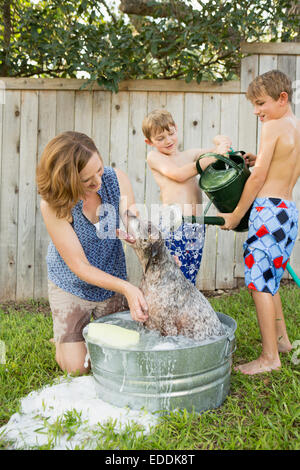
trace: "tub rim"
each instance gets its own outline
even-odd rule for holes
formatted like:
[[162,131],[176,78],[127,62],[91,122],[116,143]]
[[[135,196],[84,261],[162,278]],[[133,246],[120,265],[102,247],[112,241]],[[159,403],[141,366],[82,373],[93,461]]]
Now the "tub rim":
[[[94,342],[88,340],[88,333],[87,335],[88,323],[84,328],[82,333],[87,346],[89,344],[100,346],[103,350],[118,351],[125,353],[129,353],[133,352],[140,353],[156,353],[165,353],[191,349],[190,350],[198,349],[209,346],[211,344],[215,344],[219,342],[224,342],[224,340],[227,340],[227,350],[230,349],[229,346],[235,339],[235,334],[237,327],[237,322],[233,318],[226,314],[220,312],[216,312],[221,323],[225,323],[226,326],[230,326],[225,322],[221,320],[229,319],[233,324],[233,328],[230,327],[231,331],[226,334],[219,337],[203,344],[199,343],[192,346],[184,346],[180,348],[155,350],[147,350],[137,349],[133,347],[126,349],[114,347],[104,344]],[[117,315],[124,314],[130,314],[130,309],[122,312],[117,312],[99,318],[93,321],[99,323],[107,323],[107,319],[111,318]],[[234,350],[225,353],[225,358],[229,355],[233,354]],[[131,319],[133,322],[135,321]]]

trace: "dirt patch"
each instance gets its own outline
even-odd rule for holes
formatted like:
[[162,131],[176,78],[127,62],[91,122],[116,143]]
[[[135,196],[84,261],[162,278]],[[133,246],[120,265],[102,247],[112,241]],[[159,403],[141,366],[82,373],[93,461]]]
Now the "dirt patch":
[[12,314],[17,312],[20,313],[22,312],[27,313],[31,313],[33,314],[40,313],[46,316],[51,315],[51,312],[48,300],[44,299],[33,300],[32,298],[28,300],[16,301],[7,301],[0,303],[0,309],[6,314]]

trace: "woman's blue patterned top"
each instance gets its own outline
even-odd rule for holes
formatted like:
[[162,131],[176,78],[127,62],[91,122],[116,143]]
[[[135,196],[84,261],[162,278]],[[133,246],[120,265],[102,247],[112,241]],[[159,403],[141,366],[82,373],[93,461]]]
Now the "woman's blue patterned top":
[[[125,256],[121,242],[116,236],[116,229],[119,228],[119,211],[120,191],[116,173],[111,167],[105,167],[104,170],[101,187],[98,192],[102,202],[100,208],[99,226],[101,233],[97,235],[97,231],[95,225],[86,218],[82,211],[83,201],[79,201],[72,210],[73,221],[71,224],[82,246],[86,256],[90,264],[105,272],[124,280],[127,278]],[[107,299],[112,296],[114,292],[87,283],[76,276],[69,268],[59,254],[52,241],[49,244],[46,260],[48,269],[48,278],[56,285],[62,289],[83,299],[91,301],[102,301]]]

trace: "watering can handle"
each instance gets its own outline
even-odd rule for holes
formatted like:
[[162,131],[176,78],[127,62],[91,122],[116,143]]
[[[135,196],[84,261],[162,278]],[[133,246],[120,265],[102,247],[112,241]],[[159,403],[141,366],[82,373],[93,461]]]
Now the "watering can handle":
[[225,221],[223,217],[217,216],[204,216],[204,224],[207,225],[219,225],[221,226],[225,224]]
[[196,163],[196,167],[199,174],[201,175],[203,171],[201,168],[199,161],[200,160],[207,157],[213,157],[217,159],[222,161],[238,171],[240,171],[240,168],[234,161],[227,157],[225,157],[222,155],[210,152],[208,153],[206,153],[197,158]]
[[185,222],[193,223],[197,222],[196,223],[208,225],[219,225],[221,226],[225,224],[225,221],[223,217],[217,216],[210,216],[202,215],[200,216],[185,216],[184,219]]

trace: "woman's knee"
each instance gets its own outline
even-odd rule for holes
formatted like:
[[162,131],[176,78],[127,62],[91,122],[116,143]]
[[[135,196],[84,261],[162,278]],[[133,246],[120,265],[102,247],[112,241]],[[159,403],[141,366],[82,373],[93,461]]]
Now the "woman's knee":
[[56,344],[56,360],[58,364],[62,370],[68,373],[81,374],[79,375],[85,374],[89,372],[90,368],[89,362],[87,367],[85,367],[87,364],[85,364],[86,351],[86,347],[84,342],[77,343],[68,343]]

